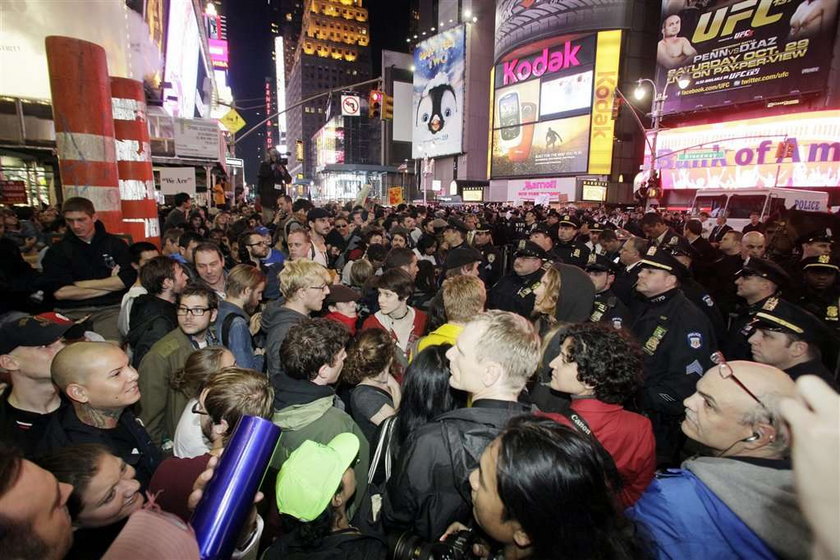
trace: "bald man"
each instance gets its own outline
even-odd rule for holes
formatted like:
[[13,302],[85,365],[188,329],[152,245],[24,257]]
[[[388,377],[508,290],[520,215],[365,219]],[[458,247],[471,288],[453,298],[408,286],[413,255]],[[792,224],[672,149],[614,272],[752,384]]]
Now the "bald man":
[[120,348],[106,342],[79,342],[66,347],[55,355],[51,367],[52,380],[72,405],[62,408],[48,425],[39,452],[44,453],[72,444],[83,443],[100,443],[136,469],[136,475],[144,491],[161,458],[160,451],[154,446],[149,435],[129,407],[139,400],[138,374],[130,364],[128,356]]
[[711,450],[712,456],[686,460],[681,467],[655,479],[637,503],[626,512],[629,516],[645,524],[651,533],[658,558],[700,559],[705,558],[804,558],[809,556],[810,536],[804,519],[797,506],[789,457],[790,436],[779,409],[780,400],[795,396],[795,383],[786,373],[772,366],[744,361],[726,362],[719,356],[719,364],[710,368],[697,383],[696,392],[684,401],[686,417],[681,426],[685,434]]
[[763,233],[756,231],[751,231],[744,234],[741,240],[741,257],[745,259],[749,257],[756,258],[764,258],[766,250],[766,241]]

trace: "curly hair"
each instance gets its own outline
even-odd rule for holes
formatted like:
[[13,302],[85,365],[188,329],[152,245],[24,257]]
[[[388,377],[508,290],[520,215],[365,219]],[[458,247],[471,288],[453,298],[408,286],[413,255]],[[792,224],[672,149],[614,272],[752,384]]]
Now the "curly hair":
[[599,323],[584,323],[568,327],[564,337],[573,339],[569,348],[569,360],[577,364],[578,378],[580,382],[593,387],[596,399],[609,404],[620,404],[624,402],[640,388],[643,381],[641,352],[639,346],[624,332]]
[[363,331],[351,342],[343,370],[343,379],[348,383],[355,385],[364,379],[377,376],[390,366],[395,357],[395,343],[388,333],[380,329],[371,328]]
[[318,371],[323,365],[333,365],[339,353],[345,346],[349,338],[349,333],[345,326],[335,321],[322,318],[304,320],[290,329],[280,348],[280,358],[286,374],[293,379],[311,381],[317,377]]

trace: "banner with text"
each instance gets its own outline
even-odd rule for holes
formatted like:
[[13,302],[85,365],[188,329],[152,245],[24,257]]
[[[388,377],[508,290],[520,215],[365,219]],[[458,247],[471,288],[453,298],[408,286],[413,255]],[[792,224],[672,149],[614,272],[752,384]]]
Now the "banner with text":
[[[657,163],[663,187],[675,189],[775,187],[836,187],[840,185],[840,110],[793,114],[696,126],[689,126],[660,131],[657,140]],[[649,151],[645,159],[649,162]]]
[[160,179],[161,193],[165,195],[174,195],[183,192],[193,195],[196,193],[196,179],[194,167],[164,167],[160,169]]
[[[724,105],[771,99],[823,90],[826,86],[837,23],[837,0],[752,0],[737,2],[718,0],[700,0],[693,2],[663,0],[661,38],[658,44],[656,81],[661,91],[668,82],[672,84],[664,106],[664,113],[683,112]],[[680,92],[674,83],[683,74],[691,77],[691,84]]]

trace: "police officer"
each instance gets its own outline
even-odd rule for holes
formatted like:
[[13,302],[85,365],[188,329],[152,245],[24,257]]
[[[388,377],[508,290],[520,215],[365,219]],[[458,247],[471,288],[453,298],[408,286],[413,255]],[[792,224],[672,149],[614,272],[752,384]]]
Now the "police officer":
[[712,326],[705,314],[687,299],[680,288],[680,278],[686,275],[686,269],[670,252],[651,246],[642,258],[636,290],[645,298],[640,313],[635,319],[631,330],[642,347],[645,378],[638,404],[651,420],[657,444],[657,457],[660,462],[673,463],[684,440],[680,427],[684,414],[683,400],[695,392],[696,382],[712,364],[710,356],[717,348]]
[[679,246],[675,246],[669,250],[686,269],[685,275],[679,279],[683,294],[708,317],[712,325],[717,340],[721,341],[726,335],[726,324],[720,308],[704,286],[695,279],[691,271],[692,262],[698,254],[690,248],[686,249]]
[[[819,376],[832,386],[836,386],[836,380],[830,369],[826,367],[822,358],[838,343],[837,337],[833,335],[817,317],[793,304],[771,296],[756,313],[751,325],[753,332],[749,339],[754,361],[775,366],[789,374],[794,379],[807,374]],[[832,366],[837,362],[831,361]]]
[[534,289],[538,286],[545,271],[544,267],[549,261],[547,253],[539,246],[531,241],[521,240],[514,255],[513,271],[504,276],[490,291],[488,298],[488,309],[496,309],[518,313],[524,317],[529,318],[533,310],[535,298]]
[[555,242],[546,223],[539,223],[530,234],[529,239],[545,250],[548,255],[550,260],[557,262],[564,262],[555,250]]
[[686,238],[679,234],[666,224],[662,216],[659,214],[651,212],[644,215],[641,220],[641,228],[647,238],[650,240],[651,244],[657,247],[680,247],[684,249],[690,249],[690,244]]
[[789,284],[790,277],[778,264],[766,259],[749,258],[745,261],[743,268],[736,273],[734,281],[738,296],[743,299],[743,303],[738,305],[730,315],[727,335],[721,342],[721,346],[727,359],[731,361],[736,360],[752,360],[752,354],[748,340],[752,333],[750,325],[755,315],[771,297],[779,298],[780,290]]
[[616,265],[604,254],[591,253],[585,269],[595,285],[595,296],[590,322],[601,322],[609,325],[616,329],[629,328],[633,324],[630,312],[626,305],[613,293],[611,288],[616,276]]
[[823,255],[807,257],[801,261],[803,283],[802,292],[797,303],[804,309],[812,313],[823,321],[830,328],[834,330],[840,330],[840,317],[838,313],[838,307],[840,307],[840,289],[837,284],[838,271],[840,271],[837,260],[830,255]]
[[476,225],[474,240],[474,246],[482,255],[482,260],[479,270],[479,276],[488,288],[494,286],[502,276],[504,264],[501,251],[493,245],[492,226],[483,220]]
[[575,215],[567,214],[562,216],[559,222],[558,235],[558,241],[554,249],[555,254],[561,259],[563,263],[573,265],[584,268],[588,262],[590,251],[588,247],[582,242],[576,239],[581,225],[580,221]]

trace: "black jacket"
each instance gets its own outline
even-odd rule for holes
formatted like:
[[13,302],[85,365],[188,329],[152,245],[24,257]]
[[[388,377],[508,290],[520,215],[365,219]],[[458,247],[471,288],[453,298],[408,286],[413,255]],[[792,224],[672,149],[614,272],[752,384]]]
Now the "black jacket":
[[260,196],[260,204],[264,207],[275,210],[277,203],[278,196],[285,194],[283,190],[276,189],[274,185],[283,185],[291,183],[292,179],[285,166],[279,163],[273,163],[270,161],[263,161],[258,171],[258,193]]
[[730,231],[732,231],[732,227],[728,225],[724,224],[723,226],[716,225],[712,230],[709,237],[709,242],[714,243],[719,243],[726,234]]
[[569,242],[558,241],[553,248],[553,253],[563,263],[584,268],[588,262],[591,250],[582,242],[575,239]]
[[471,471],[478,467],[481,454],[487,446],[513,417],[529,413],[531,409],[519,403],[493,400],[478,400],[469,408],[458,409],[441,415],[409,436],[401,448],[399,460],[387,485],[382,508],[383,522],[388,531],[399,532],[409,530],[427,540],[437,540],[453,521],[467,522],[471,517],[471,495],[468,477]]
[[629,308],[609,289],[595,295],[592,311],[589,318],[589,322],[602,322],[618,330],[624,328],[629,329],[632,324],[632,317]]
[[72,404],[61,408],[48,425],[36,455],[44,455],[69,445],[85,443],[98,443],[108,448],[111,452],[135,468],[137,480],[141,483],[141,491],[145,491],[154,472],[162,459],[161,452],[154,444],[143,426],[130,409],[125,409],[118,420],[119,425],[131,436],[133,445],[132,453],[121,453],[120,448],[114,437],[114,430],[97,428],[83,423],[78,418]]
[[120,237],[107,233],[101,221],[96,221],[95,226],[96,230],[90,244],[83,241],[70,231],[66,233],[63,239],[48,249],[43,258],[43,266],[45,291],[52,293],[65,286],[71,285],[76,281],[110,278],[113,265],[120,265],[120,270],[118,275],[126,288],[94,298],[82,300],[61,300],[58,307],[67,308],[119,305],[123,295],[136,280],[137,273],[132,266],[127,244]]
[[533,311],[535,296],[533,291],[539,283],[545,272],[542,268],[526,276],[520,276],[514,272],[507,274],[489,291],[487,309],[497,309],[517,313],[526,318],[530,317]]
[[295,531],[280,536],[263,555],[262,560],[268,560],[384,560],[387,556],[387,548],[384,542],[376,537],[363,534],[355,529],[348,529],[334,532],[323,539],[320,546],[315,549],[303,548]]
[[133,351],[132,366],[137,368],[145,355],[156,342],[178,326],[176,311],[176,305],[151,294],[144,294],[137,297],[132,305],[129,322],[130,328],[126,339]]

